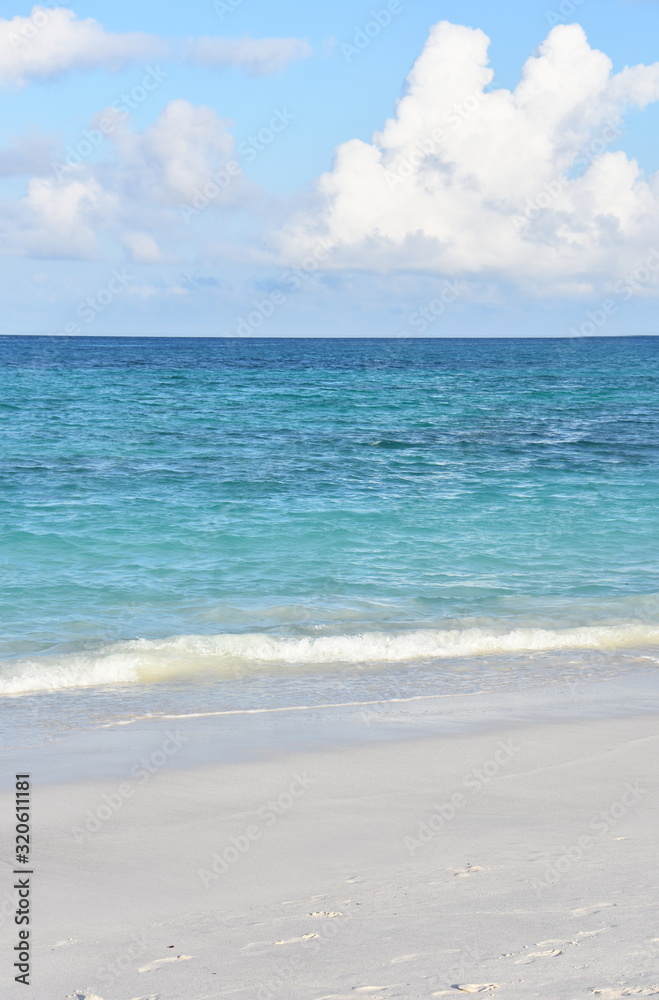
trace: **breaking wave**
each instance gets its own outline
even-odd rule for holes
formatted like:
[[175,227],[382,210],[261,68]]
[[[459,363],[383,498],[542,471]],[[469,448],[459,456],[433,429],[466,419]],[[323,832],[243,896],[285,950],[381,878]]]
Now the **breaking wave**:
[[360,634],[313,637],[287,637],[259,633],[245,634],[185,635],[159,640],[138,639],[113,643],[92,651],[0,661],[0,696],[110,685],[148,684],[209,674],[226,679],[235,679],[256,673],[299,672],[348,665],[379,666],[458,658],[530,653],[557,650],[588,650],[606,652],[659,647],[659,625],[619,624],[554,629],[525,627],[509,629],[480,628],[430,629],[401,632],[365,632]]

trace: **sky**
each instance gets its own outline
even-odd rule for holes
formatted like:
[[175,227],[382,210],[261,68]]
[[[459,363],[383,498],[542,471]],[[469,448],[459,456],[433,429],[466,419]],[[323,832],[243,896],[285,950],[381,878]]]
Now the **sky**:
[[0,334],[172,336],[581,336],[659,334],[659,3],[655,0],[514,0],[505,4],[403,0],[302,5],[296,0],[191,0],[185,5],[82,1],[73,6],[49,0],[42,5],[0,2]]

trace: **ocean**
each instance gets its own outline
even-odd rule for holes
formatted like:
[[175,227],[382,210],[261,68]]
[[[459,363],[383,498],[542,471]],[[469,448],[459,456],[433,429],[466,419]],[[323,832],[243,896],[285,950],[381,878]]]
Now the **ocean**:
[[358,702],[520,688],[659,668],[659,340],[651,337],[552,339],[246,339],[1,337],[0,346],[2,502],[0,692],[4,739],[12,746],[47,741],[70,731],[144,716]]

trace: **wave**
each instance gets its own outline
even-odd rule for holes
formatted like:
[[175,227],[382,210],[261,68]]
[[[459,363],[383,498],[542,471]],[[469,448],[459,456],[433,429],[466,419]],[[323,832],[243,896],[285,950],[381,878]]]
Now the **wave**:
[[51,655],[0,662],[0,696],[110,685],[148,684],[209,673],[223,679],[236,679],[259,672],[270,673],[312,670],[344,665],[387,665],[459,658],[567,650],[587,650],[610,652],[659,646],[659,626],[640,624],[596,625],[559,629],[521,627],[509,629],[499,628],[430,629],[400,632],[366,632],[361,634],[314,637],[286,637],[259,633],[245,634],[185,635],[159,640],[140,639],[116,642],[96,650],[71,654]]

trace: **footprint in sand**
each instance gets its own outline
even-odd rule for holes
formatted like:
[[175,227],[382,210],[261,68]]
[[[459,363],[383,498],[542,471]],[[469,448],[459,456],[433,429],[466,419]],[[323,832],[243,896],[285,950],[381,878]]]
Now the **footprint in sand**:
[[592,991],[594,995],[610,998],[617,998],[635,995],[643,995],[648,996],[655,995],[659,995],[659,985],[643,987],[619,987],[596,989]]
[[318,938],[318,934],[314,933],[304,935],[288,939],[284,939],[276,941],[269,940],[252,942],[243,946],[243,950],[254,955],[262,955],[268,953],[273,946],[282,946],[294,944],[305,943],[311,940]]
[[174,962],[191,960],[194,957],[185,955],[179,955],[167,958],[155,960],[148,964],[139,968],[137,972],[142,973],[153,971],[161,967],[160,966]]
[[307,941],[318,937],[317,933],[311,933],[304,935],[290,939],[276,941],[274,945],[285,945],[297,943]]
[[576,909],[571,912],[571,916],[576,917],[594,915],[603,909],[612,907],[616,905],[615,903],[603,902],[604,903],[595,904],[587,907]]
[[458,877],[467,877],[476,872],[485,870],[482,866],[467,866],[465,869],[459,870],[454,874]]
[[267,941],[257,941],[255,942],[251,942],[243,946],[243,950],[249,952],[262,952],[271,946],[273,942]]
[[541,958],[548,958],[557,957],[562,954],[562,950],[556,949],[554,950],[547,950],[533,953],[529,953],[522,958],[516,961],[515,964],[530,964]]
[[463,992],[470,993],[488,992],[499,988],[499,984],[493,983],[487,984],[463,984],[454,986],[453,988]]

